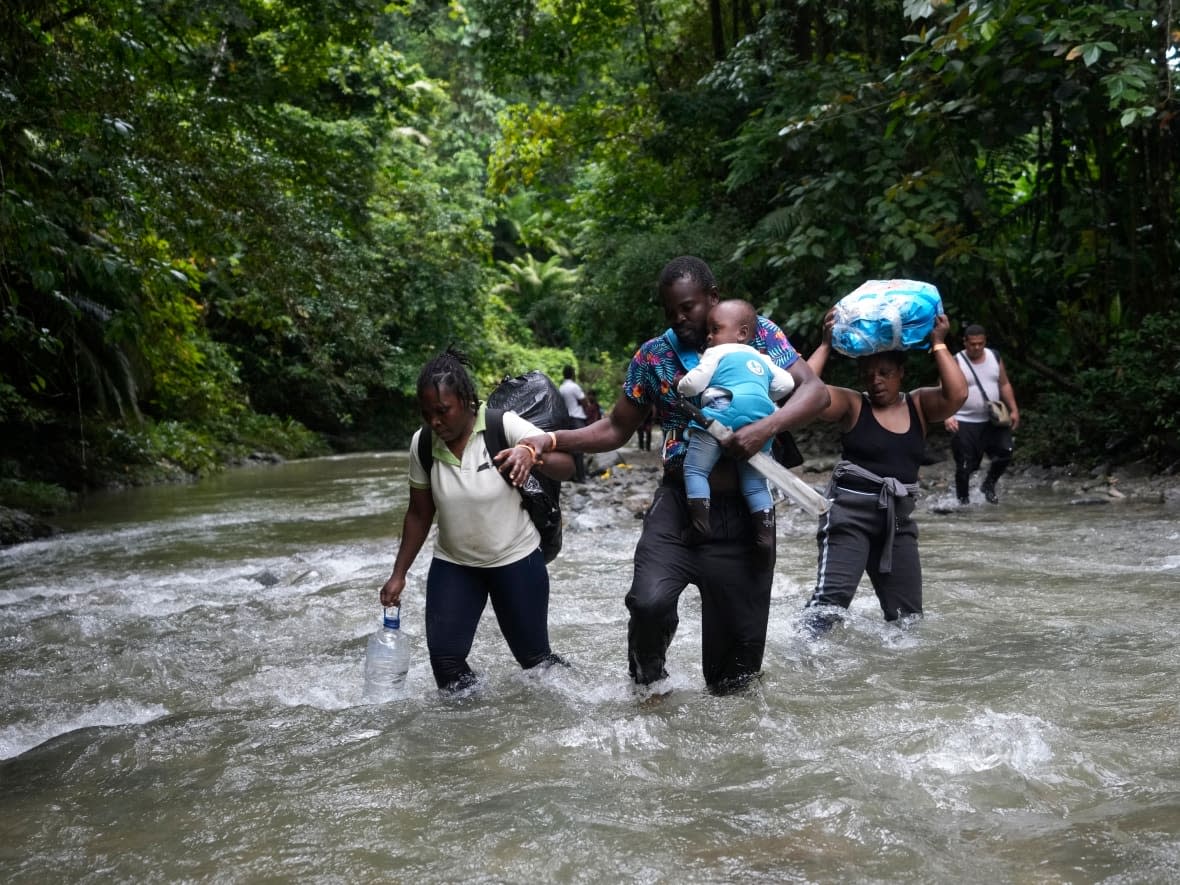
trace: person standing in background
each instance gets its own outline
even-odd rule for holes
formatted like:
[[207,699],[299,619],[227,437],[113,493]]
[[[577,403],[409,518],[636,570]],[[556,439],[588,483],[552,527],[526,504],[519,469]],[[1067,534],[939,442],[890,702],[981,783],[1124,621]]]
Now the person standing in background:
[[[584,428],[587,424],[587,415],[585,409],[585,393],[574,379],[575,373],[574,366],[566,365],[563,369],[563,380],[558,389],[563,398],[571,420],[571,429]],[[586,483],[585,461],[583,453],[574,451],[575,473],[572,481],[578,483]]]
[[586,392],[584,408],[586,415],[586,423],[589,424],[593,423],[602,417],[602,411],[595,391],[591,390]]
[[[952,450],[956,467],[955,478],[956,494],[959,504],[968,505],[970,476],[980,468],[984,454],[990,458],[988,470],[980,488],[986,500],[993,504],[998,504],[997,483],[1011,461],[1014,443],[1013,432],[1019,427],[1020,419],[1014,392],[1002,360],[995,351],[987,347],[987,336],[983,326],[973,323],[964,330],[964,348],[955,357],[967,383],[968,395],[964,404],[944,425],[952,435]],[[993,426],[988,419],[987,402],[993,398],[993,391],[1008,408],[1011,420],[1010,427]]]
[[652,442],[652,433],[654,420],[652,411],[649,411],[637,429],[637,446],[640,451],[650,451]]

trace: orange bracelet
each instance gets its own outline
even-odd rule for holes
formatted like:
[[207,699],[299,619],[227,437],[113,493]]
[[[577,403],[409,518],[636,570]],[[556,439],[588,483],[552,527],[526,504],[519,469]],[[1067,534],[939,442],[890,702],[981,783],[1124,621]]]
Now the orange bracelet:
[[557,451],[557,439],[554,431],[547,432],[552,444],[552,451]]
[[525,442],[517,443],[515,447],[524,448],[530,452],[534,463],[541,463],[541,460],[535,448],[530,444]]
[[948,346],[944,342],[940,342],[935,344],[931,347],[931,353],[935,353],[944,350],[949,350]]

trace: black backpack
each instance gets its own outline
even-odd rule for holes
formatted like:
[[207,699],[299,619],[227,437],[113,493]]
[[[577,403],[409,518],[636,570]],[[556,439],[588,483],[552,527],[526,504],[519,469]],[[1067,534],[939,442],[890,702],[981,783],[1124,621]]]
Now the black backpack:
[[[562,397],[550,379],[543,372],[533,371],[519,376],[506,378],[487,398],[485,441],[489,454],[493,455],[507,447],[503,424],[504,411],[514,411],[544,431],[564,429],[569,426],[569,417]],[[546,563],[551,562],[560,551],[563,539],[560,500],[561,482],[533,470],[524,484],[518,490],[522,499],[522,505],[539,532],[542,552]],[[432,433],[429,427],[423,426],[418,443],[419,459],[428,475],[433,465]]]

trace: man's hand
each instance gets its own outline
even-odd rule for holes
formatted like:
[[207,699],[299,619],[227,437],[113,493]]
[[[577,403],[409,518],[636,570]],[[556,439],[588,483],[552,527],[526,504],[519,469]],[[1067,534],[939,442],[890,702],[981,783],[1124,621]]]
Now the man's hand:
[[761,450],[772,435],[759,427],[764,422],[760,421],[739,428],[733,432],[733,436],[726,442],[725,447],[730,454],[741,459],[747,459]]

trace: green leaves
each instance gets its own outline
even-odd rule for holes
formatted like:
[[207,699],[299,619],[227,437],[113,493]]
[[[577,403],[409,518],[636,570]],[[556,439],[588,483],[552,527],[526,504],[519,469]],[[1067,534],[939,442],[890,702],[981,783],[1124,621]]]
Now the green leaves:
[[554,370],[575,357],[619,360],[663,322],[653,280],[666,259],[689,252],[710,260],[726,294],[748,296],[806,343],[830,302],[868,277],[911,276],[938,283],[953,317],[984,320],[1014,356],[1034,351],[1048,374],[1104,369],[1107,351],[1148,316],[1169,315],[1177,293],[1174,33],[1155,2],[1081,3],[1060,0],[785,2],[474,0],[468,2],[99,0],[82,7],[22,0],[0,13],[0,142],[6,147],[0,221],[0,421],[116,422],[162,428],[196,419],[203,428],[159,431],[158,446],[217,459],[224,421],[239,429],[251,409],[301,421],[340,440],[379,433],[386,444],[410,415],[418,366],[453,341],[470,350],[486,379],[534,353]]

